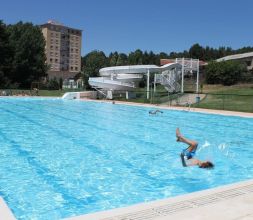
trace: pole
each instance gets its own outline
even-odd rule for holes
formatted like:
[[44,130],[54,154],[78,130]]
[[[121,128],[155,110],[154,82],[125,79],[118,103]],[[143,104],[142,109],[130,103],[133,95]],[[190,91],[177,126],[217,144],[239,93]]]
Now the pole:
[[185,69],[184,62],[184,58],[182,58],[182,75],[181,88],[181,93],[184,93],[184,67]]
[[149,99],[149,87],[150,75],[150,71],[148,68],[147,77],[147,99]]
[[196,93],[200,92],[199,91],[199,60],[198,58],[197,65],[197,76],[196,89]]
[[156,92],[156,75],[155,73],[154,80],[154,92]]

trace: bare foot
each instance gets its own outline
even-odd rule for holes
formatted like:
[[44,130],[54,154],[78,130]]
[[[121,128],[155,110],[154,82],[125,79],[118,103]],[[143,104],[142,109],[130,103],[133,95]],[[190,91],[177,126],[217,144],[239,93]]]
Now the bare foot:
[[181,134],[179,128],[177,128],[176,131],[177,142],[179,142],[181,137]]

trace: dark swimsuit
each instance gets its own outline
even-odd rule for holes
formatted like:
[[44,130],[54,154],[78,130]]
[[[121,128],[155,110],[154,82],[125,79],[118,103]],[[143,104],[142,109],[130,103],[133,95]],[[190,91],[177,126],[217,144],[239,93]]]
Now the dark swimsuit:
[[188,160],[194,157],[195,155],[195,151],[196,153],[197,145],[196,148],[192,151],[190,153],[189,148],[190,147],[191,147],[190,145],[189,147],[183,150],[182,153],[185,157],[186,155],[187,160]]

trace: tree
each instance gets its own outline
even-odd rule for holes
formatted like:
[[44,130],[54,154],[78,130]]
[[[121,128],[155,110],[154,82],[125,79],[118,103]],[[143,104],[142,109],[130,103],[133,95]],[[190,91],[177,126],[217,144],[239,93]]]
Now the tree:
[[204,48],[198,44],[194,44],[189,50],[190,57],[195,59],[199,59],[203,60],[204,56]]
[[11,48],[9,44],[9,37],[7,31],[6,25],[0,20],[0,86],[1,88],[5,88],[9,86],[10,82],[8,75],[9,74],[11,70],[11,66],[12,54]]
[[16,24],[8,26],[9,40],[14,56],[13,55],[12,69],[11,73],[9,77],[12,83],[19,83],[21,87],[25,88],[29,88],[33,81],[38,81],[42,77],[46,76],[47,66],[45,63],[46,59],[45,50],[45,41],[39,26],[35,26],[31,23],[24,23],[20,22]]
[[88,77],[95,77],[99,76],[99,69],[108,66],[108,60],[105,54],[101,51],[93,51],[89,53],[83,58],[83,70],[84,82],[87,86],[88,85],[88,81],[87,83]]
[[110,53],[109,57],[108,58],[110,67],[111,66],[116,66],[117,64],[118,56],[119,58],[118,52],[113,52],[115,53]]
[[116,65],[118,66],[127,65],[128,63],[128,58],[126,54],[122,53],[120,53],[118,57]]
[[49,80],[47,86],[48,89],[51,90],[56,90],[60,89],[60,85],[57,79],[54,77],[54,78]]
[[159,56],[153,53],[153,51],[150,51],[148,55],[149,57],[149,62],[146,64],[151,64],[160,65],[160,61]]
[[235,84],[241,80],[242,78],[242,74],[247,71],[246,65],[243,64],[237,61],[223,61],[221,62],[211,61],[206,68],[206,82],[210,84],[216,84],[231,85]]
[[85,67],[84,69],[85,73],[86,73],[90,76],[95,77],[99,75],[99,69],[103,68],[104,67],[108,66],[108,60],[104,52],[100,51],[92,51],[84,57],[84,63]]
[[134,65],[143,64],[142,60],[143,54],[143,52],[139,49],[138,48],[135,52],[131,52],[128,57],[128,62],[130,65]]

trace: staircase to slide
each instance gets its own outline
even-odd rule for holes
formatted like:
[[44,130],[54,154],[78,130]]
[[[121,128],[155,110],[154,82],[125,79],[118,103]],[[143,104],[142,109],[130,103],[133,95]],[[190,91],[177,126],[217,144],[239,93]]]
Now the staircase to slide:
[[167,72],[166,73],[158,74],[155,75],[155,83],[159,83],[159,84],[163,85],[168,92],[172,93],[180,91],[181,86],[178,82],[180,79],[179,74],[174,73],[165,71]]

